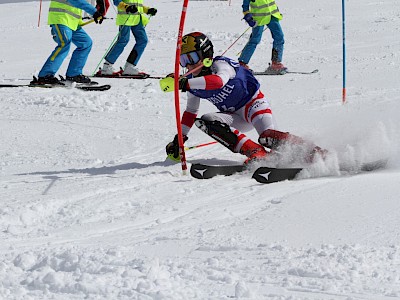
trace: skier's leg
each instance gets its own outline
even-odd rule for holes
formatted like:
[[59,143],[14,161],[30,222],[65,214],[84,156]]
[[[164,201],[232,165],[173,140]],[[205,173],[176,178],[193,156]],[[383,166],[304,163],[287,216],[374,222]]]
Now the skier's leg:
[[257,26],[252,28],[252,33],[248,42],[245,46],[238,60],[243,63],[247,65],[255,51],[257,46],[260,42],[262,37],[263,31],[264,26]]
[[273,40],[273,45],[271,57],[271,63],[267,70],[267,72],[274,74],[274,73],[282,75],[287,72],[287,68],[282,63],[284,47],[284,35],[280,23],[278,19],[272,16],[270,23],[266,26],[270,29]]
[[195,121],[196,126],[230,150],[235,153],[240,153],[248,157],[246,163],[251,160],[263,158],[268,154],[263,147],[250,139],[243,133],[232,126],[234,125],[245,131],[252,129],[240,116],[234,113],[233,114],[223,113],[210,113],[203,116]]
[[67,77],[72,77],[83,74],[83,68],[85,65],[90,52],[92,47],[92,40],[88,34],[80,27],[76,31],[72,33],[72,43],[77,46],[72,55],[66,74]]
[[138,63],[148,43],[148,39],[144,26],[140,24],[131,28],[133,34],[136,42],[129,56],[128,57],[127,62],[136,66]]
[[274,62],[282,62],[283,58],[284,44],[285,43],[284,36],[279,20],[273,17],[272,16],[270,23],[266,26],[270,29],[271,35],[273,39],[273,47],[272,56],[271,60]]
[[72,37],[72,30],[66,26],[60,25],[54,24],[56,25],[51,25],[51,33],[53,37],[53,40],[57,43],[56,47],[48,58],[38,75],[39,77],[54,76],[57,72],[68,54],[70,48]]
[[130,39],[130,26],[120,26],[119,29],[119,34],[116,42],[114,45],[107,54],[105,58],[106,62],[110,64],[114,64],[123,51],[125,47],[128,43]]

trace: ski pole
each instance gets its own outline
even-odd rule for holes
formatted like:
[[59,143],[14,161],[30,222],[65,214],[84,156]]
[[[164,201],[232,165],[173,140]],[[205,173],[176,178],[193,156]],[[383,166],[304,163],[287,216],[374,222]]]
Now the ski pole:
[[41,14],[42,6],[42,0],[40,0],[39,10],[38,23],[38,27],[40,27]]
[[[120,29],[117,34],[114,38],[104,54],[101,59],[97,65],[95,69],[92,73],[92,76],[94,76],[94,75],[98,69],[101,63],[110,50],[114,45],[121,32]],[[130,14],[122,26],[125,26],[126,23],[129,19],[131,15]],[[92,21],[94,21],[93,19]]]
[[223,56],[237,41],[252,27],[248,27],[233,43],[220,55]]
[[214,144],[218,143],[216,142],[218,141],[214,141],[210,142],[201,144],[188,147],[185,147],[185,150],[189,150],[198,148]]
[[[241,51],[237,53],[237,56],[240,56],[242,53],[244,49],[247,45],[249,42],[250,41],[248,41]],[[268,27],[267,27],[263,30],[264,33],[266,29],[267,31]]]
[[92,23],[96,21],[93,19],[90,20],[85,22],[80,25],[82,27]]
[[120,31],[119,31],[112,41],[111,43],[104,54],[101,59],[97,65],[95,69],[92,73],[92,76],[94,76],[94,75],[98,69],[101,63],[110,50],[114,45],[116,40],[120,34]]
[[[81,27],[84,26],[85,26],[94,22],[96,21],[93,19],[90,20],[85,22],[80,25]],[[113,19],[115,18],[110,18],[102,17],[103,20],[108,19]]]
[[[163,78],[159,81],[160,87],[163,92],[171,92],[174,90],[175,80],[173,76],[168,75],[164,78]],[[212,65],[212,59],[208,58],[207,58],[202,61],[200,65],[184,74],[178,77],[181,78],[185,77],[197,71],[200,69],[204,66],[209,67]]]
[[[206,146],[212,145],[218,143],[217,141],[213,141],[211,142],[205,143],[188,147],[184,147],[184,149],[185,151],[194,149]],[[176,158],[172,155],[174,154],[168,154],[167,157],[173,161],[179,162],[180,161],[180,157]]]
[[190,71],[189,71],[184,74],[180,76],[180,78],[185,77],[193,73],[194,72],[198,71],[200,69],[204,66],[206,67],[210,67],[212,64],[212,59],[208,58],[207,58],[202,61],[202,64],[195,68]]

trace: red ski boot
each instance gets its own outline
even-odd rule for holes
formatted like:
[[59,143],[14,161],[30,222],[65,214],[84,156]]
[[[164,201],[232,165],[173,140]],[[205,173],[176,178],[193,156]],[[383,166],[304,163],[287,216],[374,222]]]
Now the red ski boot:
[[264,147],[256,143],[249,139],[242,146],[240,150],[240,153],[248,157],[243,164],[247,164],[254,161],[263,159],[267,157],[268,156],[268,152],[264,149]]
[[307,141],[300,137],[291,134],[287,132],[283,132],[271,129],[269,129],[261,133],[258,141],[262,145],[270,149],[275,150],[280,147],[286,145],[294,145],[301,146],[301,148],[305,149],[306,153],[305,161],[310,163],[314,161],[317,155],[321,156],[322,159],[325,159],[326,155],[327,155],[328,151],[317,146],[313,142]]

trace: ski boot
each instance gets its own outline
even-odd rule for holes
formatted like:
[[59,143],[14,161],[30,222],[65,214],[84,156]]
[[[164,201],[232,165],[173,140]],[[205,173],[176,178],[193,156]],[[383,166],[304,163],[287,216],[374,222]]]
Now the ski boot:
[[99,75],[112,75],[117,72],[113,69],[113,64],[112,64],[107,61],[105,61],[103,65],[103,66],[99,72]]
[[248,157],[244,162],[245,165],[264,159],[268,156],[268,152],[264,149],[264,147],[256,143],[249,139],[242,145],[242,146],[239,152],[244,155]]
[[[81,75],[71,76],[66,76],[66,81],[70,84],[74,84],[74,83],[78,84],[89,85],[96,85],[99,83],[94,81],[93,81],[87,76],[80,74]],[[61,77],[62,80],[65,80],[63,79],[65,78]]]
[[288,69],[280,62],[276,61],[272,61],[272,63],[270,63],[268,68],[265,71],[265,73],[272,75],[283,75],[287,73]]
[[273,75],[282,75],[286,74],[288,70],[281,62],[281,58],[279,58],[279,54],[278,50],[274,49],[272,49],[271,62],[269,65],[269,66],[265,71],[266,74]]
[[314,162],[318,154],[323,159],[325,159],[328,151],[317,146],[313,143],[305,140],[300,137],[291,134],[287,132],[283,132],[271,129],[269,129],[260,134],[258,141],[260,144],[272,150],[279,152],[278,148],[282,148],[285,146],[298,146],[305,150],[305,161],[309,163]]
[[127,63],[126,61],[125,66],[123,70],[122,75],[138,75],[140,73],[137,67],[134,65],[128,62]]
[[35,85],[39,86],[44,85],[64,86],[64,83],[63,83],[57,78],[53,75],[45,75],[47,76],[35,78],[37,77],[34,76],[32,82],[31,80],[30,85]]

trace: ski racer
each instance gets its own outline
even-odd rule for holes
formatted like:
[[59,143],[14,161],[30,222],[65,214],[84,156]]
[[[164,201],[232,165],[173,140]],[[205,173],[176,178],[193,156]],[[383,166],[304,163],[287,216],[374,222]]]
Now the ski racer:
[[90,37],[81,26],[83,24],[82,17],[82,10],[93,16],[94,22],[101,24],[109,6],[107,0],[96,0],[97,4],[95,8],[85,0],[51,0],[48,15],[48,23],[51,28],[52,39],[58,44],[46,61],[39,73],[37,79],[35,78],[30,85],[59,84],[59,80],[55,76],[69,52],[72,43],[77,47],[73,53],[66,72],[66,80],[79,83],[91,83],[91,79],[83,75],[82,71],[92,47],[92,41]]
[[130,38],[130,32],[132,32],[136,42],[127,59],[121,75],[136,75],[140,73],[137,67],[136,67],[148,43],[148,39],[145,28],[149,21],[149,17],[146,15],[155,16],[157,12],[157,8],[151,8],[143,5],[143,0],[114,0],[114,4],[118,7],[118,12],[116,20],[116,24],[119,25],[119,34],[116,42],[106,56],[105,61],[101,70],[101,75],[111,75],[116,72],[113,67],[113,65],[121,54],[128,43]]
[[[183,92],[187,92],[187,105],[181,119],[183,139],[185,143],[188,139],[187,135],[194,124],[217,141],[235,153],[240,153],[247,156],[245,163],[255,160],[264,159],[269,155],[264,146],[274,151],[280,147],[288,144],[299,145],[306,149],[305,159],[312,160],[315,153],[323,154],[324,150],[313,144],[289,133],[276,130],[269,101],[264,96],[260,89],[260,84],[251,72],[236,61],[226,57],[220,56],[213,58],[214,52],[212,43],[207,36],[200,32],[193,32],[185,35],[182,39],[180,62],[182,67],[187,68],[189,72],[199,66],[203,66],[186,77],[180,77],[179,82],[179,89]],[[209,101],[217,107],[220,112],[211,112],[197,118],[201,98]],[[179,160],[179,151],[178,136],[176,135],[172,142],[167,144],[166,149],[168,156],[175,160]],[[257,144],[243,133],[253,129],[257,130],[259,137]],[[204,66],[203,62],[206,58],[213,59],[212,65],[208,67]],[[170,83],[169,90],[163,91],[170,91],[174,89]],[[160,83],[164,82],[169,78],[163,78]]]
[[274,0],[243,0],[242,6],[244,17],[244,19],[252,29],[252,33],[248,42],[241,53],[239,61],[243,66],[248,67],[249,62],[257,46],[260,42],[263,34],[265,24],[269,29],[273,39],[273,44],[271,62],[265,72],[269,74],[278,75],[284,74],[287,72],[287,68],[282,64],[282,60],[284,47],[284,35],[279,21],[283,18]]

